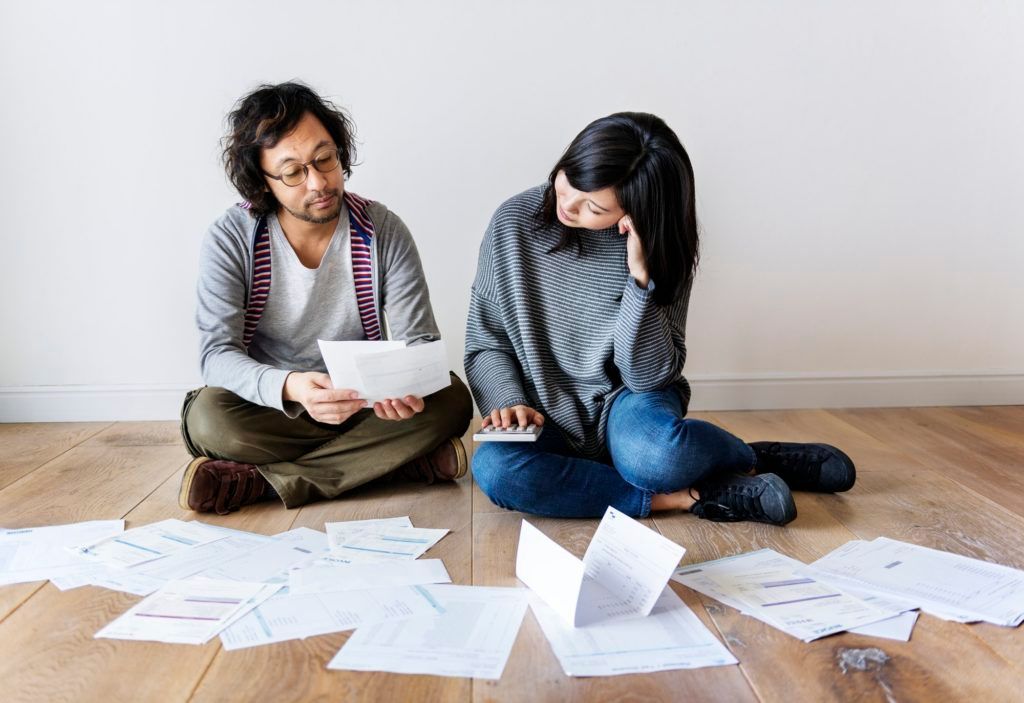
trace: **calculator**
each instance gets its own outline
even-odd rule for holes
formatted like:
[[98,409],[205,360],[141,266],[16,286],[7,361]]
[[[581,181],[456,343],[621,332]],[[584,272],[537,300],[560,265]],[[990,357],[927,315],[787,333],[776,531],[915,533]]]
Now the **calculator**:
[[476,432],[473,436],[473,440],[477,442],[499,441],[510,442],[529,442],[536,441],[543,430],[543,427],[531,424],[526,427],[515,425],[506,428],[502,428],[491,425]]

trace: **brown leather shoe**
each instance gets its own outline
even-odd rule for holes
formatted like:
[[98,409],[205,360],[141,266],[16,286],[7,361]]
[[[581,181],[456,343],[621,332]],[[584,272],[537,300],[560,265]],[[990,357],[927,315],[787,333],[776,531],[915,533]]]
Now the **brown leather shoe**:
[[223,515],[236,510],[243,506],[264,500],[274,495],[274,491],[255,465],[223,460],[213,460],[207,457],[197,457],[189,464],[184,473],[179,493],[179,504],[183,509],[201,512],[214,512]]
[[453,437],[444,441],[432,451],[401,466],[393,472],[395,476],[409,480],[420,481],[430,484],[436,481],[453,481],[465,476],[468,470],[468,461],[465,448],[460,437]]

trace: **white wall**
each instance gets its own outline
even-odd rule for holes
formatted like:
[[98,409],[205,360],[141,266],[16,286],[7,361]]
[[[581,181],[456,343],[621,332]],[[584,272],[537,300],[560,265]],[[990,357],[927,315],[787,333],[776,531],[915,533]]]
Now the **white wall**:
[[688,335],[696,408],[1024,402],[1024,90],[1024,10],[1013,2],[677,2],[367,2],[44,2],[0,4],[1,256],[0,420],[173,418],[182,389],[199,383],[192,315],[198,247],[206,226],[235,199],[217,159],[224,116],[236,99],[259,83],[299,78],[351,110],[363,145],[350,189],[387,203],[407,221],[420,245],[438,319],[458,370],[477,247],[490,214],[503,199],[542,180],[569,140],[592,119],[624,108],[656,112],[678,131],[694,160],[703,233],[703,266],[693,295]]

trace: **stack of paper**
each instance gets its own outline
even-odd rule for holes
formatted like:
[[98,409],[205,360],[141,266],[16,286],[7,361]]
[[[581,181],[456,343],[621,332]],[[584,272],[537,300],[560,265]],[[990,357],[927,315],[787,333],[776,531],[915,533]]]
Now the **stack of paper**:
[[73,545],[97,541],[124,532],[124,521],[119,519],[82,522],[63,525],[20,529],[0,530],[0,585],[52,579],[77,571],[88,565],[87,561],[69,551]]
[[1024,621],[1024,571],[921,546],[880,537],[872,541],[852,541],[810,565],[808,572],[835,583],[904,602],[942,618],[962,622],[984,621],[998,625],[1015,627]]
[[803,572],[805,564],[768,549],[757,551],[679,568],[671,578],[697,591],[722,602],[804,641],[809,641],[832,634],[891,618],[908,609],[888,604],[869,602],[815,579]]
[[574,676],[607,675],[738,663],[728,651],[665,584],[686,550],[609,506],[581,562],[526,521],[522,522],[516,567],[517,577],[535,592],[530,604],[565,673]]
[[134,606],[121,616],[96,633],[95,638],[105,638],[152,641],[187,644],[203,644],[279,590],[281,585],[193,578],[188,580],[172,581]]

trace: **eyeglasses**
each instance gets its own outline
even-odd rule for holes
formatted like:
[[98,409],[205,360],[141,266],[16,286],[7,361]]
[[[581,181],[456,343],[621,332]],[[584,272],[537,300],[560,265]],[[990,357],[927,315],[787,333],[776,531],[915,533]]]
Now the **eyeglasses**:
[[290,163],[285,166],[278,176],[263,172],[267,177],[281,181],[284,185],[292,187],[300,185],[307,179],[310,164],[321,173],[329,173],[340,166],[340,157],[339,150],[335,148],[323,150],[317,154],[310,161],[303,163]]

